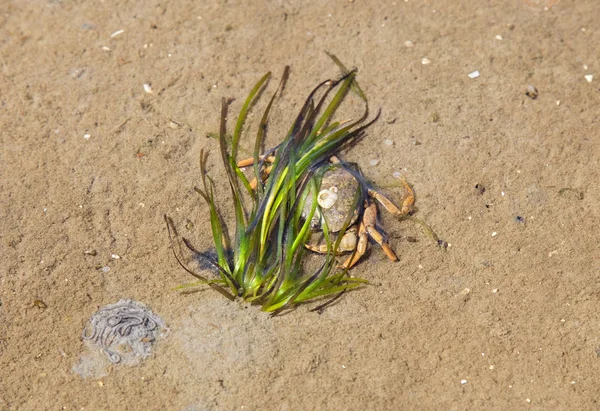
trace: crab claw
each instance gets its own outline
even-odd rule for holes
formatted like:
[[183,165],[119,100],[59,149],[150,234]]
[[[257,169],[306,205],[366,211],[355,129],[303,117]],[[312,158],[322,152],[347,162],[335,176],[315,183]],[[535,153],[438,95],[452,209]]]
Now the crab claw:
[[381,246],[388,258],[392,261],[398,261],[397,257],[382,234],[376,229],[377,215],[377,206],[373,203],[365,207],[362,220],[360,225],[358,243],[356,247],[356,252],[341,266],[345,268],[350,268],[355,265],[366,252],[368,241],[367,234]]

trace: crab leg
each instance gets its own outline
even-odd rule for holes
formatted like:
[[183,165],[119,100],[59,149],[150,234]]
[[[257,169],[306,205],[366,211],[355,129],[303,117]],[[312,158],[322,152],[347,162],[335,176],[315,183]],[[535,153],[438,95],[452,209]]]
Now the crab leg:
[[358,242],[356,246],[356,250],[353,255],[348,258],[340,267],[348,269],[355,265],[365,253],[367,248],[368,242],[367,230],[363,220],[360,224],[358,235]]
[[364,254],[365,254],[368,242],[367,234],[380,245],[389,259],[392,261],[398,261],[397,257],[381,233],[376,229],[377,209],[375,204],[372,204],[365,207],[365,208],[359,230],[359,238],[355,254],[348,259],[341,267],[350,268],[355,265]]
[[[254,159],[252,158],[242,160],[238,161],[237,166],[241,168],[250,166],[254,164]],[[265,163],[273,164],[275,160],[275,156],[267,156],[266,159],[264,155],[259,157],[260,161],[264,159]],[[269,175],[272,170],[272,165],[266,167],[263,171],[264,175],[263,176],[263,180]],[[258,184],[257,179],[253,178],[249,183],[251,188],[255,190]]]
[[[250,166],[254,164],[254,158],[249,158],[242,160],[238,161],[237,165],[241,168]],[[264,155],[259,157],[259,160],[265,160],[265,162],[269,163],[273,163],[275,160],[275,156],[268,156],[267,155],[266,160]]]
[[402,204],[402,209],[398,208],[394,203],[385,196],[377,191],[370,189],[368,191],[369,196],[375,199],[384,206],[385,209],[394,215],[401,217],[408,215],[412,210],[415,200],[414,192],[410,186],[404,178],[401,179],[407,194]]
[[368,234],[372,238],[381,246],[385,253],[391,261],[395,261],[399,260],[381,233],[376,229],[377,209],[375,204],[372,204],[365,208],[363,219],[363,223]]
[[[404,216],[409,214],[412,210],[415,200],[414,192],[412,188],[404,178],[402,178],[401,181],[404,187],[407,192],[407,197],[403,200],[402,209],[398,208],[392,201],[382,194],[377,191],[370,189],[368,191],[369,196],[375,199],[379,202],[391,213],[397,216]],[[330,162],[334,164],[338,164],[341,162],[339,158],[335,156],[330,157]]]
[[398,257],[395,254],[383,236],[376,228],[372,227],[367,227],[367,231],[370,237],[374,239],[382,248],[387,257],[392,261],[398,261]]
[[[269,166],[265,168],[263,172],[264,173],[262,177],[263,181],[266,180],[266,179],[272,170],[272,167],[274,166]],[[256,178],[253,178],[250,182],[249,184],[253,191],[254,190],[257,188],[258,183]]]
[[339,164],[341,162],[339,158],[337,156],[334,156],[330,157],[330,162],[333,164]]

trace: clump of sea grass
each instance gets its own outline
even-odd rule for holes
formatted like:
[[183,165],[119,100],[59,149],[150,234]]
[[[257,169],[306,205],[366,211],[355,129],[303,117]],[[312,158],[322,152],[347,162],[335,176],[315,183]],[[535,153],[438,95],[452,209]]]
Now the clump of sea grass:
[[[329,158],[361,137],[365,129],[374,121],[366,122],[369,113],[367,100],[355,81],[356,71],[346,71],[336,58],[332,57],[345,73],[340,79],[324,81],[312,90],[288,132],[279,145],[261,155],[269,114],[277,93],[273,94],[260,120],[254,143],[251,180],[238,165],[238,155],[242,133],[248,112],[272,74],[266,73],[254,87],[243,104],[232,136],[228,137],[226,131],[227,101],[222,100],[219,140],[222,163],[226,171],[235,213],[235,224],[232,237],[234,242],[228,247],[229,234],[225,231],[215,198],[213,181],[206,173],[206,156],[203,151],[200,156],[202,188],[195,188],[208,205],[216,254],[214,258],[193,248],[187,239],[183,242],[200,257],[218,270],[218,278],[206,278],[181,265],[200,280],[197,284],[207,284],[232,300],[237,297],[262,306],[263,311],[275,312],[318,297],[331,296],[361,285],[365,280],[350,277],[345,269],[339,269],[335,258],[339,243],[350,223],[351,214],[341,231],[335,237],[323,225],[323,234],[328,249],[318,269],[306,272],[304,263],[307,251],[305,247],[311,235],[311,221],[318,206],[316,199],[321,177],[327,168]],[[365,103],[364,114],[356,121],[344,122],[334,121],[334,115],[350,91],[354,90]],[[357,209],[362,203],[366,194],[362,187],[356,197]],[[312,197],[310,215],[302,215],[308,196]],[[173,223],[166,217],[170,230],[174,230]],[[287,79],[287,67],[282,78]]]

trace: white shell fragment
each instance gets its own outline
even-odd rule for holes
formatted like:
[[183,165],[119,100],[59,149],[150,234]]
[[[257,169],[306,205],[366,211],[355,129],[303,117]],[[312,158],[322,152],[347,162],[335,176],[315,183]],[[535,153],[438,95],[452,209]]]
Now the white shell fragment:
[[464,288],[459,294],[460,296],[465,297],[469,295],[471,291],[471,289],[467,287],[468,288]]
[[427,65],[431,63],[431,60],[426,57],[423,57],[421,62],[423,66],[424,65]]
[[593,77],[595,77],[591,74],[589,74],[584,76],[587,82],[590,83],[593,81]]
[[118,30],[113,33],[112,33],[110,37],[113,38],[121,34],[126,30],[122,29],[120,30]]
[[371,161],[369,162],[371,166],[375,166],[379,164],[380,160],[378,159],[371,159],[373,160],[369,160]]
[[330,189],[326,189],[322,190],[318,193],[317,201],[319,205],[322,209],[330,209],[336,202],[338,198],[337,191],[336,187],[331,187]]
[[474,79],[480,76],[480,72],[477,70],[474,71],[468,74],[468,77],[472,79]]
[[413,47],[414,45],[414,43],[410,40],[408,40],[404,42],[404,45],[409,48]]
[[144,84],[143,85],[144,91],[149,94],[153,93],[151,85],[152,84],[146,83]]

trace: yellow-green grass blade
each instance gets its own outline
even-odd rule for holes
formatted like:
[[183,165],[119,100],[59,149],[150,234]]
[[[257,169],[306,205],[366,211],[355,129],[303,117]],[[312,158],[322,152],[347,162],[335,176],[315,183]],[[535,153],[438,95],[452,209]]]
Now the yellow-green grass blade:
[[247,117],[248,111],[255,97],[259,91],[265,83],[271,76],[271,72],[268,72],[259,80],[249,94],[246,100],[241,109],[234,132],[232,140],[232,144],[231,155],[235,162],[237,159],[237,155],[239,143],[245,121]]

